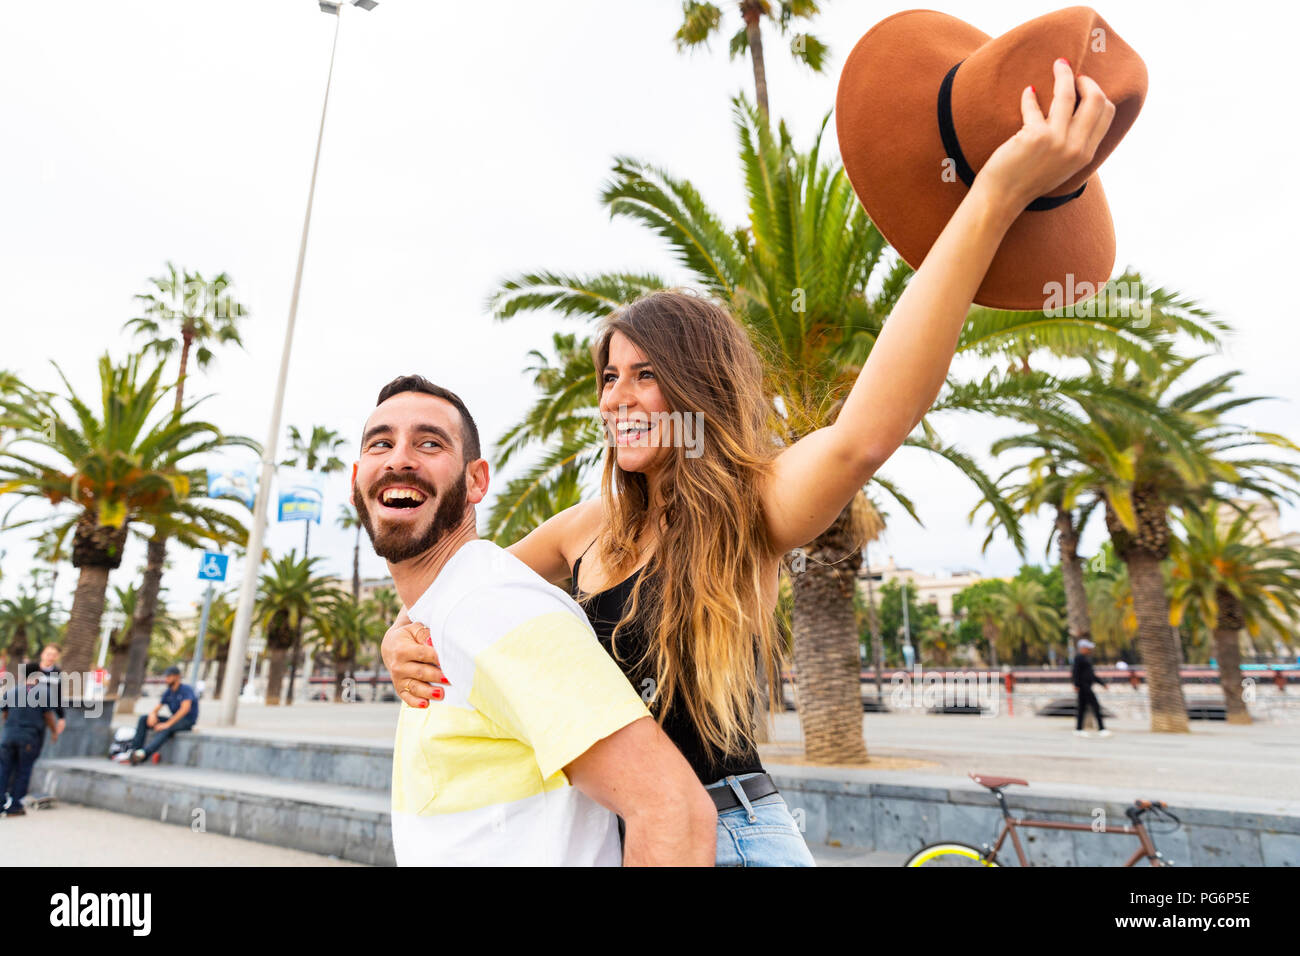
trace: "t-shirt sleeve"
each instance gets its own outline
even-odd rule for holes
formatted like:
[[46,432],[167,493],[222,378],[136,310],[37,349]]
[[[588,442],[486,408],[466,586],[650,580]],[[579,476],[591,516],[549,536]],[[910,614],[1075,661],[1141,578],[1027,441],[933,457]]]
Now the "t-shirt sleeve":
[[538,589],[502,587],[480,588],[459,602],[449,615],[442,639],[454,656],[472,660],[469,702],[483,714],[534,750],[542,776],[547,779],[602,739],[649,713],[642,699],[597,640],[589,625],[555,596]]

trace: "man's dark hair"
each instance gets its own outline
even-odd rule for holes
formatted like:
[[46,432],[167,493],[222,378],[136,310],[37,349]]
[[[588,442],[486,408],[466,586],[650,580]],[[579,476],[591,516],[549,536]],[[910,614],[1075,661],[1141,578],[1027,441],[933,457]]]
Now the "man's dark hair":
[[407,392],[419,392],[443,399],[453,405],[459,413],[462,421],[461,428],[461,437],[463,448],[463,458],[466,463],[473,461],[481,457],[479,434],[475,422],[463,401],[454,393],[433,383],[419,375],[404,375],[396,378],[381,389],[377,400],[376,407],[395,395]]

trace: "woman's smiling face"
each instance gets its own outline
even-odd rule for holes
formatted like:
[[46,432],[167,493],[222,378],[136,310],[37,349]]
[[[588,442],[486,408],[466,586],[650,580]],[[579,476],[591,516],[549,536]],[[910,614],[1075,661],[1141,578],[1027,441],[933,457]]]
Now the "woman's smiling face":
[[671,410],[661,391],[652,364],[623,332],[615,331],[609,339],[607,363],[601,372],[602,387],[599,410],[607,432],[607,440],[615,449],[617,464],[625,471],[647,473],[654,470],[669,453],[667,449],[672,434],[667,413]]

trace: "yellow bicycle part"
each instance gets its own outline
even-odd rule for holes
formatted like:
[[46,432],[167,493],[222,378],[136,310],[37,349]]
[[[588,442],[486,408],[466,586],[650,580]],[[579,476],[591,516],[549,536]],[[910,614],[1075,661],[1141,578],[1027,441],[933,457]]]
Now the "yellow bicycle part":
[[912,867],[922,866],[936,859],[946,856],[960,857],[980,863],[986,867],[996,867],[1000,865],[995,862],[984,859],[981,851],[967,845],[955,843],[944,843],[925,847],[906,862],[905,866]]

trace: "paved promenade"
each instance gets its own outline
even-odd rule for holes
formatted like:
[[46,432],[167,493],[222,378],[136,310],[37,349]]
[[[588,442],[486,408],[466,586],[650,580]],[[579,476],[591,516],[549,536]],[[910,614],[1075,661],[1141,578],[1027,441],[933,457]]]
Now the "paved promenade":
[[[864,731],[871,757],[881,759],[874,769],[964,778],[969,771],[1021,777],[1029,781],[1127,788],[1153,794],[1159,789],[1178,792],[1295,799],[1300,792],[1300,724],[1277,721],[1242,727],[1217,721],[1193,721],[1191,734],[1151,734],[1146,720],[1120,717],[1107,723],[1111,738],[1075,738],[1072,719],[1025,715],[1013,717],[948,716],[903,712],[864,715]],[[236,728],[217,728],[210,718],[200,724],[205,733],[389,744],[395,731],[397,704],[299,702],[288,708],[241,703]],[[777,714],[772,743],[761,747],[766,765],[802,763],[800,728],[795,713]],[[114,724],[134,724],[135,717],[119,717]]]
[[[1072,719],[1037,717],[1021,706],[1016,717],[940,716],[912,711],[864,715],[864,729],[872,761],[867,770],[837,770],[833,775],[932,785],[964,779],[970,770],[1025,778],[1043,794],[1111,787],[1151,797],[1197,794],[1202,805],[1243,805],[1259,798],[1294,800],[1300,792],[1300,723],[1276,719],[1245,727],[1210,721],[1193,721],[1190,735],[1150,734],[1146,722],[1117,707],[1110,738],[1074,737]],[[334,859],[84,807],[62,804],[21,818],[0,820],[0,864],[96,865],[149,864],[294,866],[351,865]],[[236,727],[216,727],[212,719],[216,703],[208,703],[201,729],[207,734],[388,745],[393,738],[397,704],[300,702],[290,707],[269,708],[257,703],[241,703]],[[817,773],[803,758],[798,717],[790,712],[776,717],[772,742],[762,746],[765,763],[775,771]],[[814,845],[814,855],[821,866],[897,866],[906,854]],[[118,716],[116,725],[133,726],[136,716]]]
[[59,802],[54,808],[29,812],[25,817],[0,817],[0,866],[120,867],[133,866],[199,867],[216,866],[356,866],[349,862],[215,833],[194,832],[190,828],[109,811]]

